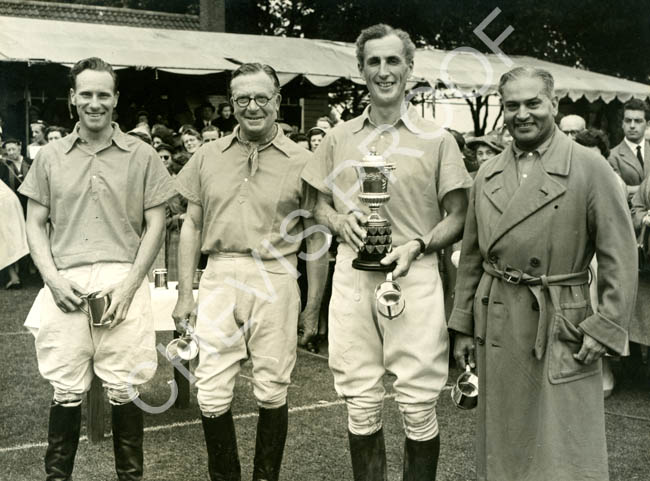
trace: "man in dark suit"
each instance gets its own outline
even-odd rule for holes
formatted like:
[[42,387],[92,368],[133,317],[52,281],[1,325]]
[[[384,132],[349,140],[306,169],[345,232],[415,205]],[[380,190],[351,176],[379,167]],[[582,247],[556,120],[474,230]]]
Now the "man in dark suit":
[[633,98],[624,104],[624,113],[622,125],[625,137],[622,142],[612,149],[608,160],[616,172],[624,181],[627,187],[628,201],[636,193],[638,187],[650,171],[648,164],[650,160],[650,142],[644,139],[645,130],[648,123],[648,112],[646,104],[641,100]]
[[216,110],[214,106],[209,102],[203,102],[195,111],[195,126],[198,132],[202,132],[205,127],[215,125],[213,118]]

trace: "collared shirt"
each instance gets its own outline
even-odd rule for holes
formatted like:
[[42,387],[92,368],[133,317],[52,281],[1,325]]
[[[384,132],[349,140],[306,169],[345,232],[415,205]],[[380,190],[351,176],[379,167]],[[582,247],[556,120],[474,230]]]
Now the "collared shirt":
[[333,196],[334,208],[340,213],[348,213],[355,209],[368,213],[369,209],[358,200],[359,180],[354,166],[372,149],[397,167],[388,186],[390,199],[378,212],[391,222],[393,231],[392,238],[394,245],[400,245],[415,238],[422,238],[428,246],[432,238],[432,230],[443,217],[441,202],[447,193],[457,189],[468,189],[473,182],[467,171],[457,144],[450,134],[434,122],[423,120],[412,106],[394,125],[374,126],[369,118],[370,106],[362,115],[329,130],[303,173],[303,179],[320,191]]
[[637,155],[637,147],[641,147],[641,153],[643,160],[644,158],[644,164],[646,159],[645,154],[645,139],[641,139],[640,143],[634,143],[630,141],[626,138],[624,138],[625,143],[626,143],[635,156]]
[[22,194],[49,208],[49,214],[52,228],[50,238],[52,256],[58,269],[62,269],[101,262],[133,262],[136,257],[144,227],[144,211],[163,203],[174,194],[173,183],[166,169],[153,148],[135,137],[122,133],[116,123],[112,123],[113,133],[108,143],[95,153],[78,135],[78,124],[71,134],[56,142],[49,143],[40,150],[20,190]]
[[311,213],[315,205],[315,192],[301,180],[300,173],[312,154],[285,137],[280,127],[271,143],[256,149],[258,155],[254,155],[250,145],[238,140],[238,126],[232,134],[201,146],[175,178],[177,190],[190,201],[201,206],[203,210],[203,226],[201,234],[201,250],[205,253],[228,253],[249,255],[255,250],[263,260],[274,259],[279,255],[288,256],[296,253],[300,247],[301,217],[298,210],[305,209]]
[[516,162],[517,180],[520,185],[528,176],[533,165],[541,159],[541,158],[546,152],[550,146],[555,135],[555,131],[559,127],[554,127],[553,133],[542,144],[532,151],[527,151],[520,149],[516,144],[516,140],[511,143]]

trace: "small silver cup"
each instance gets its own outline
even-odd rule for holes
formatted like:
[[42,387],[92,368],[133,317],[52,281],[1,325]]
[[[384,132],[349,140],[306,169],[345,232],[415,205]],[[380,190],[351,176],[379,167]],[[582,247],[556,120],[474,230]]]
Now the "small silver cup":
[[97,327],[101,327],[109,325],[112,321],[112,317],[105,319],[102,323],[102,318],[109,308],[111,303],[111,298],[110,293],[100,297],[98,291],[86,295],[82,296],[86,308],[80,306],[81,311],[88,315],[92,326]]
[[389,272],[386,277],[386,280],[378,285],[375,290],[376,308],[378,313],[384,317],[392,320],[402,314],[405,309],[405,301],[400,286],[392,277],[392,272]]
[[466,371],[460,375],[451,391],[451,399],[458,408],[467,410],[475,408],[477,404],[479,391],[478,384],[478,376],[472,372],[469,364],[466,364]]
[[154,280],[154,284],[155,288],[163,288],[168,289],[167,279],[168,281],[168,272],[166,268],[153,269]]
[[185,330],[180,337],[170,341],[166,347],[166,355],[169,360],[182,359],[180,360],[188,361],[193,359],[199,354],[199,345],[192,327],[187,323]]

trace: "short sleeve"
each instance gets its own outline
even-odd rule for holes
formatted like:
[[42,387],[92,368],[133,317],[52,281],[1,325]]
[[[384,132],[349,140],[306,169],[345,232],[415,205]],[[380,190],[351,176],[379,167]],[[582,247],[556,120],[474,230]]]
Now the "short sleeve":
[[173,196],[175,192],[173,181],[166,168],[155,151],[147,152],[148,158],[145,176],[144,195],[144,210],[148,209],[162,204]]
[[203,159],[203,155],[200,151],[195,153],[177,175],[175,179],[175,187],[178,192],[189,201],[202,206],[201,197],[200,171]]
[[37,154],[22,184],[18,190],[19,193],[33,200],[46,207],[50,207],[50,186],[49,182],[51,161],[52,149],[41,149]]
[[438,177],[437,182],[438,201],[441,202],[446,194],[457,189],[466,189],[471,187],[472,183],[472,179],[467,170],[463,161],[462,155],[455,140],[451,134],[446,133],[442,136],[438,151],[439,161]]
[[327,179],[331,178],[331,173],[333,169],[333,165],[335,138],[335,132],[331,131],[325,137],[310,159],[305,166],[301,175],[303,180],[317,190],[331,196],[332,190]]
[[315,209],[317,198],[317,190],[311,185],[304,181],[303,180],[302,184],[301,209],[307,210],[313,214]]

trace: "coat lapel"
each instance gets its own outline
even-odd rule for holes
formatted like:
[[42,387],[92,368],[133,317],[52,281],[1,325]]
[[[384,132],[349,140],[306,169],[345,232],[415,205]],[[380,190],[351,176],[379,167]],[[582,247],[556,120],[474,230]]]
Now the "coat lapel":
[[[644,179],[645,175],[642,167],[639,161],[636,156],[636,153],[632,151],[626,142],[622,141],[621,149],[622,159],[631,168],[638,173],[640,179]],[[645,151],[647,156],[649,151],[648,148],[648,144],[646,141]]]
[[[485,194],[496,207],[503,206],[505,200],[505,208],[501,210],[502,214],[491,235],[488,250],[502,237],[510,230],[540,209],[565,193],[566,189],[565,185],[553,176],[567,176],[570,168],[570,160],[572,152],[571,140],[558,130],[551,145],[540,161],[535,163],[529,179],[516,190],[513,196],[509,199],[504,187],[505,182],[503,170],[487,182],[485,186]],[[515,161],[512,153],[503,156],[505,160]],[[490,185],[495,185],[491,189]]]
[[486,181],[483,189],[483,193],[500,213],[504,212],[510,199],[506,188],[504,171],[510,161],[514,162],[512,155],[507,155],[511,152],[507,151],[496,158],[486,174]]

